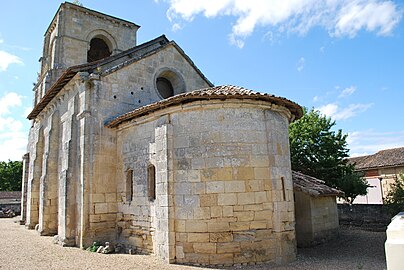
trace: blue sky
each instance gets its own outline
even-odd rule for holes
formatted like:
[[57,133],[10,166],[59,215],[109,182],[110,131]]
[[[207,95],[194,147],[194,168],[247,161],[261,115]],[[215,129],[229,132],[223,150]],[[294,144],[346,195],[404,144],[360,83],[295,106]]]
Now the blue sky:
[[[271,0],[145,0],[131,1],[121,0],[109,1],[81,0],[82,4],[86,7],[131,21],[142,26],[138,32],[138,44],[164,34],[179,44],[208,78],[216,85],[231,84],[288,98],[308,108],[314,107],[337,122],[336,128],[349,134],[348,141],[351,155],[370,154],[382,149],[404,146],[404,115],[402,111],[404,100],[404,44],[403,1],[367,0]],[[20,160],[25,151],[30,123],[26,117],[32,107],[32,89],[39,70],[38,60],[42,51],[43,35],[59,6],[64,1],[2,1],[0,12],[0,160]]]

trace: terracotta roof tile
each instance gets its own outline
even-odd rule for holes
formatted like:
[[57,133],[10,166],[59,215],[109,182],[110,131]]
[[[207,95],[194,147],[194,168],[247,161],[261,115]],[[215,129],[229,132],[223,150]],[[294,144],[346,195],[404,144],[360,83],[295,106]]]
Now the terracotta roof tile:
[[343,196],[344,192],[334,188],[327,186],[324,181],[304,174],[300,172],[292,171],[292,175],[293,185],[294,191],[300,191],[309,195],[313,197],[328,196]]
[[250,99],[267,101],[277,105],[283,106],[290,110],[295,117],[297,119],[301,117],[303,113],[302,108],[297,104],[285,98],[263,93],[252,91],[241,87],[229,85],[222,86],[219,86],[201,89],[176,95],[166,99],[144,106],[122,115],[106,123],[106,127],[116,127],[123,122],[142,116],[167,107],[179,104],[198,100],[227,99],[233,98],[238,99]]
[[355,164],[355,169],[359,170],[375,168],[383,167],[404,166],[404,147],[399,147],[401,148],[397,148],[382,150],[372,155],[363,156],[350,158],[348,163]]

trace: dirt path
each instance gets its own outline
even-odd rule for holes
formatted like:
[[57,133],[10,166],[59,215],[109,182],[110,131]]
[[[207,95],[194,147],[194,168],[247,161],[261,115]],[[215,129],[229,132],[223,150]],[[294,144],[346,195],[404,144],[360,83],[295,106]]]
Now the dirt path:
[[[13,219],[0,219],[0,269],[98,269],[157,269],[161,270],[168,269],[178,270],[191,269],[201,270],[205,268],[176,265],[169,265],[152,256],[113,254],[107,255],[92,253],[75,248],[64,248],[52,243],[52,237],[41,237],[34,231],[28,230],[16,223],[18,217]],[[262,265],[243,267],[233,267],[239,269],[276,269],[280,270],[299,269],[356,269],[377,270],[386,269],[384,250],[385,233],[342,229],[338,240],[317,247],[298,250],[298,257],[296,261],[286,266]]]

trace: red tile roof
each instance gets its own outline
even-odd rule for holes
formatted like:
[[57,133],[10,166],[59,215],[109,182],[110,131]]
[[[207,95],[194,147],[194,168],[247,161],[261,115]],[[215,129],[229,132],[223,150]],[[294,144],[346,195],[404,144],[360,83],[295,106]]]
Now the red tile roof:
[[304,174],[300,172],[292,171],[292,175],[293,185],[294,191],[300,191],[309,195],[313,197],[328,196],[340,196],[344,195],[344,192],[334,188],[327,186],[324,181]]
[[387,167],[404,166],[404,147],[399,147],[401,148],[397,148],[382,150],[372,155],[368,155],[364,156],[349,158],[349,163],[355,164],[355,169],[358,170],[370,169],[374,168]]
[[285,98],[263,93],[252,91],[241,87],[229,85],[222,86],[219,86],[201,89],[176,95],[166,99],[144,106],[122,115],[106,123],[106,126],[111,128],[116,127],[123,122],[128,121],[134,118],[149,114],[155,111],[168,107],[184,103],[200,100],[225,99],[246,99],[267,101],[287,108],[295,117],[297,119],[301,117],[303,113],[302,108],[297,104]]

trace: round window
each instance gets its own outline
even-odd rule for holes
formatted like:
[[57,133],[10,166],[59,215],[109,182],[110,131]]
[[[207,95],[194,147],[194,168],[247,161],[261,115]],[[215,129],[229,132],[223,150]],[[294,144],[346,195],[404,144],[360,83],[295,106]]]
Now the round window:
[[172,83],[167,79],[163,77],[158,77],[156,80],[156,85],[157,89],[162,97],[165,99],[174,95],[174,91]]

